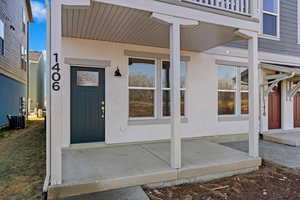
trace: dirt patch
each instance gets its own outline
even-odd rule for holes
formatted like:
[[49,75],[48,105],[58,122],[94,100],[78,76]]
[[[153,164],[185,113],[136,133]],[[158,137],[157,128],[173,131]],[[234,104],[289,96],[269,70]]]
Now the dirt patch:
[[290,200],[300,200],[300,173],[296,170],[284,168],[271,163],[264,163],[260,170],[251,173],[220,179],[206,183],[184,184],[182,185],[158,189],[145,190],[151,200],[283,200],[281,199]]
[[34,200],[41,199],[41,194],[45,173],[45,139],[44,122],[35,120],[28,123],[28,128],[22,130],[4,131],[0,131],[0,199],[7,200]]

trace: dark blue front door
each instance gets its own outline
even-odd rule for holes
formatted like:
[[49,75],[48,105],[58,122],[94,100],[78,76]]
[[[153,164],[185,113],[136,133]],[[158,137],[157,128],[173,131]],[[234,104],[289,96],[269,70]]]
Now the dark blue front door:
[[75,67],[71,67],[71,144],[78,143],[100,142],[105,140],[105,70],[98,68]]

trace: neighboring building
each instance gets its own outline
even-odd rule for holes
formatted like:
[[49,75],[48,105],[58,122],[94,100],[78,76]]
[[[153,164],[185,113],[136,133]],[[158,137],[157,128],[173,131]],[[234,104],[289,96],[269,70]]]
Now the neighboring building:
[[[47,175],[45,191],[49,188],[49,198],[53,198],[159,182],[181,183],[187,180],[204,180],[258,169],[260,162],[258,151],[259,131],[259,91],[258,40],[260,29],[260,21],[258,0],[222,0],[218,1],[206,0],[93,0],[72,1],[64,0],[51,0],[51,12],[49,20],[49,42],[48,47],[50,78],[47,104]],[[216,144],[197,142],[199,137],[214,138],[237,138],[246,133],[249,138],[249,155]],[[249,48],[244,50],[220,45],[240,40],[247,40]],[[172,143],[157,143],[166,140]],[[147,141],[152,144],[141,145]]]
[[29,51],[29,104],[28,102],[29,110],[29,114],[36,117],[39,109],[43,109],[45,108],[45,104],[44,95],[45,97],[44,90],[44,86],[45,78],[44,80],[45,74],[45,53],[38,51]]
[[[258,45],[260,66],[261,70],[260,77],[261,81],[260,96],[261,105],[260,114],[261,118],[260,125],[260,132],[266,134],[280,131],[289,132],[286,130],[292,130],[300,127],[300,42],[300,3],[296,0],[261,0],[261,26],[259,34],[259,40]],[[239,41],[230,43],[224,47],[217,48],[216,52],[222,55],[241,57],[246,57],[247,42],[243,41]],[[235,115],[232,110],[227,114]],[[231,68],[227,66],[227,71]]]
[[0,3],[0,126],[4,126],[8,123],[6,116],[9,115],[17,115],[20,113],[21,99],[26,100],[26,92],[27,70],[26,62],[27,56],[27,43],[28,23],[32,21],[32,15],[30,3],[30,0],[2,0]]

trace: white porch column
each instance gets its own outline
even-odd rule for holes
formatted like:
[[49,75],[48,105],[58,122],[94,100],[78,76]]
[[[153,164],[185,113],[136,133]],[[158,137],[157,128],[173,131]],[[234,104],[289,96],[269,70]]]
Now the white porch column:
[[181,168],[181,124],[180,101],[180,56],[181,58],[180,50],[181,52],[180,45],[181,40],[180,37],[180,25],[198,25],[197,21],[181,18],[155,13],[153,13],[151,17],[157,19],[170,25],[170,52],[171,74],[170,78],[171,88],[171,94],[170,98],[171,110],[171,147],[170,151],[171,159],[171,167],[176,169]]
[[180,125],[181,121],[180,108],[180,24],[176,23],[170,24],[170,52],[171,74],[170,79],[171,85],[171,94],[170,98],[171,112],[171,168],[181,168],[181,139],[180,130],[181,126]]
[[259,157],[259,87],[258,54],[258,38],[257,33],[252,32],[254,33],[249,34],[250,38],[248,39],[248,43],[249,77],[249,155],[253,157]]
[[258,58],[258,32],[253,32],[246,30],[241,29],[235,32],[235,33],[240,36],[248,40],[248,59],[249,81],[249,135],[249,155],[253,157],[259,157],[259,112],[260,114],[259,103],[260,99],[259,94],[259,81]]
[[294,103],[293,98],[291,99],[287,99],[288,91],[290,82],[286,80],[283,80],[281,83],[281,119],[282,129],[285,130],[293,129],[294,127],[294,120],[293,103]]
[[50,120],[50,133],[51,135],[50,139],[51,149],[51,161],[50,165],[51,173],[51,184],[53,185],[62,183],[62,166],[61,143],[61,137],[63,124],[63,120],[61,119],[62,113],[62,99],[61,80],[62,76],[60,69],[62,64],[61,59],[61,14],[62,6],[60,0],[52,0],[50,4],[51,9],[50,18],[50,25],[49,23],[50,33],[50,43],[49,54],[50,66],[48,66],[50,69],[49,79],[50,85],[50,102],[48,102],[50,110],[47,111],[50,112]]

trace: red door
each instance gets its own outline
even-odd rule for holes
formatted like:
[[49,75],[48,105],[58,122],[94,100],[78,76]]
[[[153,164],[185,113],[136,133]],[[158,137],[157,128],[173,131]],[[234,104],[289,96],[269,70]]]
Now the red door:
[[268,123],[269,129],[277,129],[281,128],[281,100],[280,87],[278,87],[277,90],[269,93],[268,102]]
[[300,127],[300,94],[299,92],[295,95],[294,100],[294,126],[296,127]]

